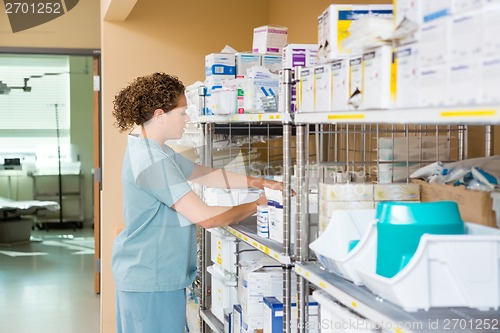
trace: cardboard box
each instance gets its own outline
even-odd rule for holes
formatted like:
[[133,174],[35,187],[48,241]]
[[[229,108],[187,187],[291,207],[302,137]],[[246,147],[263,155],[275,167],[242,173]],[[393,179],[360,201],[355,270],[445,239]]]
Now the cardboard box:
[[252,52],[266,54],[264,53],[280,54],[280,56],[282,52],[282,48],[287,45],[287,36],[288,30],[286,27],[278,26],[263,26],[254,28],[253,37],[253,41]]
[[476,10],[452,17],[450,34],[450,57],[452,61],[460,61],[474,59],[481,55],[484,43],[483,40],[483,11],[479,10]]
[[357,108],[360,104],[362,99],[363,87],[362,88],[363,82],[363,73],[362,56],[353,56],[349,61],[349,101],[348,108]]
[[363,96],[361,106],[362,109],[386,109],[393,105],[395,98],[395,76],[393,73],[394,66],[392,49],[390,46],[382,46],[377,48],[366,51],[363,55],[363,63],[362,67],[363,75],[363,81],[362,88]]
[[323,11],[323,12],[318,18],[318,38],[319,42],[318,57],[321,63],[332,61],[351,53],[351,49],[344,49],[341,42],[350,35],[349,28],[352,22],[368,15],[388,15],[392,14],[392,5],[373,5],[331,5]]
[[481,98],[481,70],[479,61],[475,59],[467,61],[450,63],[448,66],[447,81],[448,79],[447,90],[447,105],[455,106],[456,105],[475,105],[479,103]]
[[438,19],[423,23],[419,31],[420,35],[419,49],[420,61],[421,65],[424,66],[444,63],[449,60],[451,27],[451,19],[449,16],[445,16]]
[[263,54],[261,58],[261,65],[269,70],[271,73],[278,74],[282,68],[282,56],[278,55],[270,54]]
[[299,83],[298,94],[298,108],[300,112],[311,112],[315,111],[314,106],[314,96],[315,92],[314,77],[314,68],[301,68],[301,79]]
[[396,84],[396,104],[398,108],[418,107],[420,102],[419,77],[419,66],[418,43],[398,47],[396,50],[397,67],[396,74],[397,72]]
[[332,85],[332,90],[331,94],[332,98],[331,105],[332,111],[344,111],[348,109],[349,93],[349,60],[345,59],[334,62],[330,65],[331,67]]
[[237,304],[236,303],[233,307],[232,330],[233,333],[241,333],[242,317],[242,310],[241,305]]
[[483,45],[482,50],[484,55],[498,56],[500,52],[500,34],[497,32],[500,31],[500,19],[498,19],[500,15],[500,1],[497,1],[497,5],[491,5],[484,8],[483,13],[483,30],[482,34],[483,40]]
[[290,68],[292,69],[298,66],[307,67],[311,67],[316,65],[317,61],[316,57],[318,46],[318,44],[289,44],[283,48],[282,61],[282,65],[283,69]]
[[217,77],[222,79],[229,78],[235,78],[235,73],[236,69],[235,62],[235,54],[216,53],[212,53],[205,56],[205,72],[206,78],[213,75]]
[[[251,263],[246,265],[241,265],[238,278],[238,301],[241,306],[244,317],[263,317],[263,297],[283,294],[283,273],[281,268],[277,267],[263,267],[257,263]],[[243,322],[249,323],[243,317]]]
[[[283,303],[275,297],[264,297],[263,300],[264,304],[263,333],[283,333]],[[313,333],[318,332],[319,324],[318,307],[318,303],[311,299],[308,306],[308,320],[305,321],[308,325],[308,332]],[[295,324],[297,320],[297,313],[296,302],[292,302],[291,307],[291,314],[292,332],[297,332],[297,328]]]
[[247,69],[252,67],[255,66],[259,66],[261,63],[261,59],[262,55],[261,54],[249,53],[238,53],[235,55],[236,67],[236,76],[239,77],[246,77],[247,75]]
[[447,78],[448,72],[448,66],[444,64],[440,64],[435,66],[421,67],[419,70],[420,101],[420,106],[425,107],[429,107],[444,106],[448,100],[447,96],[448,82]]
[[497,227],[496,220],[496,214],[493,208],[493,201],[489,192],[473,191],[465,189],[463,186],[454,186],[438,184],[430,184],[421,180],[415,180],[415,183],[420,184],[421,202],[427,202],[449,200],[455,201],[459,205],[460,214],[464,222],[471,222],[491,227]]
[[495,104],[500,103],[500,94],[498,94],[498,88],[500,85],[500,56],[489,58],[484,58],[481,62],[481,66],[480,70],[482,87],[481,88],[480,102],[486,104]]
[[331,67],[328,63],[324,65],[319,65],[314,68],[314,110],[326,112],[330,111],[332,106],[331,103],[332,98],[331,97],[332,88],[331,73]]

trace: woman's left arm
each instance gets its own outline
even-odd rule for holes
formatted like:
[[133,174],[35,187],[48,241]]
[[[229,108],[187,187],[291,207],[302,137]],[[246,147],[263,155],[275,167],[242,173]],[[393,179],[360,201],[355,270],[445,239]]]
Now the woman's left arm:
[[265,187],[281,190],[283,189],[283,183],[258,177],[252,177],[222,169],[208,167],[195,164],[194,170],[189,178],[190,181],[206,186],[211,187],[229,189],[256,188],[262,189]]

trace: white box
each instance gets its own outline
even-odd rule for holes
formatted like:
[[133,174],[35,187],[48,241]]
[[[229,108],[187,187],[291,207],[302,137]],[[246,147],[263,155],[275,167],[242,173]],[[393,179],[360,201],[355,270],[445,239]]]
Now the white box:
[[235,78],[235,54],[217,53],[213,53],[205,56],[205,75],[208,77],[212,75],[222,76],[222,78],[228,77],[229,78]]
[[263,316],[263,297],[268,296],[283,295],[283,287],[282,283],[283,277],[283,272],[281,267],[263,267],[262,265],[241,263],[238,280],[238,301],[241,306],[244,316]]
[[[500,96],[499,92],[500,82],[500,55],[495,57],[485,58],[481,61],[481,69],[480,67],[482,90],[481,88],[480,102],[484,104],[496,104],[500,103]],[[500,217],[500,212],[496,214]]]
[[282,69],[292,69],[298,66],[305,67],[312,67],[316,65],[317,61],[316,57],[318,48],[318,44],[289,44],[283,48],[282,61]]
[[252,333],[261,332],[263,329],[263,315],[258,316],[254,316],[248,315],[243,312],[242,317],[241,332],[244,333]]
[[211,311],[217,319],[224,323],[224,309],[231,308],[237,303],[237,296],[236,281],[226,280],[223,275],[220,275],[217,270],[213,269],[213,267],[208,267],[207,270],[211,275],[211,288],[212,292],[211,299]]
[[451,0],[451,11],[453,15],[458,14],[460,13],[472,11],[483,7],[483,0]]
[[408,20],[418,25],[422,24],[423,20],[423,1],[407,0],[398,0],[392,2],[396,4],[394,7],[394,20],[396,29],[400,25],[403,20]]
[[470,61],[458,62],[452,63],[448,65],[448,85],[447,92],[448,100],[447,105],[455,106],[456,105],[463,105],[468,106],[478,104],[481,97],[481,80],[480,65],[479,61],[475,59],[471,59]]
[[349,86],[349,98],[348,107],[351,109],[357,109],[360,105],[362,100],[363,88],[363,64],[362,56],[353,56],[349,61],[349,79],[350,77]]
[[444,106],[447,101],[447,65],[443,64],[435,65],[436,66],[421,67],[419,71],[420,100],[420,106],[427,107]]
[[357,184],[352,183],[346,184],[326,184],[320,183],[319,194],[321,200],[326,201],[373,201],[373,184],[363,184],[365,183]]
[[348,109],[349,93],[349,60],[345,59],[336,61],[331,64],[332,88],[331,97],[332,95],[331,106],[332,111],[343,111]]
[[247,75],[247,69],[252,67],[255,66],[259,66],[261,63],[261,56],[260,54],[252,53],[238,53],[235,55],[236,67],[236,77],[246,77]]
[[243,83],[244,97],[244,107],[245,113],[260,112],[264,112],[264,106],[261,98],[272,95],[278,95],[279,91],[279,82],[278,78],[275,79],[248,79]]
[[273,54],[263,54],[261,57],[261,65],[266,68],[270,71],[275,74],[279,74],[279,73],[282,68],[282,56]]
[[449,60],[451,19],[448,15],[435,20],[424,23],[420,31],[420,41],[419,46],[420,62],[422,66],[444,63]]
[[403,108],[418,107],[420,102],[419,77],[419,65],[418,44],[411,44],[398,47],[396,50],[397,72],[396,85],[396,104],[398,108]]
[[452,19],[450,41],[450,61],[462,61],[477,57],[481,55],[483,44],[483,13],[480,9],[462,14],[455,15]]
[[326,112],[330,111],[332,107],[331,102],[332,98],[331,95],[332,91],[331,70],[331,65],[329,64],[314,66],[314,79],[315,83],[314,94],[314,110]]
[[[263,328],[263,333],[283,333],[283,303],[275,297],[266,297],[263,299],[264,305]],[[318,303],[311,299],[308,305],[308,319],[305,321],[309,332],[314,333],[319,331],[319,318]],[[291,316],[289,317],[291,322],[291,332],[297,332],[297,311],[296,302],[291,302]]]
[[342,47],[341,42],[350,35],[348,30],[352,21],[360,18],[369,14],[376,15],[388,15],[392,14],[392,5],[330,5],[318,18],[318,45],[319,43],[318,56],[320,62],[325,62],[338,59],[339,57],[349,55],[352,51]]
[[301,79],[299,83],[299,88],[297,89],[298,97],[297,95],[298,100],[297,105],[298,103],[298,108],[299,112],[311,112],[315,111],[314,106],[314,68],[301,68]]
[[287,38],[288,28],[280,26],[270,26],[268,25],[255,28],[253,32],[253,41],[252,52],[266,54],[264,53],[280,54],[280,56],[282,52],[282,48],[287,45]]
[[[482,34],[483,38],[483,55],[490,56],[498,55],[500,52],[500,33],[498,33],[500,30],[500,5],[492,5],[483,8],[483,29],[484,29]],[[497,2],[500,4],[500,1]]]
[[224,333],[232,333],[233,323],[232,325],[233,315],[233,309],[232,307],[230,308],[224,309]]
[[395,96],[395,87],[394,76],[392,75],[393,61],[393,54],[391,46],[382,46],[363,53],[363,93],[362,102],[360,108],[365,109],[386,109],[390,107],[394,104]]
[[233,323],[232,332],[235,333],[241,333],[242,331],[241,327],[242,323],[242,312],[241,305],[237,304],[236,303],[233,307],[233,316],[232,325]]

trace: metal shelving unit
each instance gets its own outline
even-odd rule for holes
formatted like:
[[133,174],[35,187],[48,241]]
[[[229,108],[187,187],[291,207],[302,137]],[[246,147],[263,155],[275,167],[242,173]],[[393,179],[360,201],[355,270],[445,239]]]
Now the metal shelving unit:
[[[486,312],[468,308],[432,308],[428,311],[406,312],[400,307],[384,300],[372,293],[367,289],[326,271],[318,263],[310,262],[308,263],[296,263],[295,272],[319,288],[325,291],[341,303],[362,316],[376,323],[383,325],[382,329],[389,332],[403,333],[416,332],[433,332],[444,330],[451,332],[473,332],[475,325],[488,322],[493,322],[500,320],[500,310]],[[498,332],[498,329],[487,329],[483,327],[481,331],[486,332]],[[430,327],[435,324],[439,329]],[[496,328],[500,328],[499,322]]]
[[458,124],[479,125],[488,125],[500,123],[500,105],[479,105],[481,106],[459,107],[420,108],[410,109],[372,110],[341,111],[343,112],[323,112],[297,113],[295,116],[295,122],[305,124],[365,124],[421,124],[444,125]]
[[291,265],[292,263],[290,256],[283,255],[282,248],[282,244],[275,241],[259,237],[256,232],[256,221],[244,221],[244,222],[227,227],[226,226],[226,230],[230,233],[251,246],[276,260],[280,263],[284,265]]
[[[454,332],[476,332],[475,325],[479,325],[482,331],[498,332],[500,324],[482,326],[482,323],[494,323],[500,319],[500,310],[482,311],[471,308],[432,308],[428,311],[407,312],[402,308],[380,298],[364,287],[357,286],[350,282],[323,269],[319,263],[308,261],[308,241],[297,242],[303,251],[294,263],[296,273],[300,278],[325,291],[343,305],[365,318],[383,326],[379,328],[384,331],[400,333],[407,332],[432,332],[444,330]],[[491,125],[500,124],[500,106],[472,106],[470,107],[448,107],[428,109],[400,110],[377,110],[309,113],[297,113],[293,119],[297,128],[297,155],[298,187],[304,187],[307,181],[303,171],[307,164],[307,148],[306,144],[308,132],[303,129],[307,125],[342,127],[343,135],[351,135],[350,128],[362,134],[371,124],[376,124],[376,134],[379,134],[379,126],[384,124],[403,127],[403,136],[408,134],[408,125],[421,125],[426,124],[435,126],[435,131],[439,136],[439,128],[444,127],[450,132],[450,125],[458,125],[456,130],[458,143],[457,152],[457,159],[466,158],[466,134],[467,125],[485,125],[486,156],[492,151],[491,140]],[[303,287],[298,290],[297,297],[305,309],[299,307],[298,318],[298,326],[303,328],[307,315],[307,307],[304,300],[309,291]],[[298,240],[303,231],[309,229],[309,222],[305,214],[298,214],[297,219]],[[302,200],[297,200],[298,210],[302,209]],[[366,157],[365,152],[355,151]],[[362,149],[367,149],[363,142]]]
[[[292,299],[291,290],[292,262],[290,248],[291,243],[290,220],[291,174],[292,166],[291,150],[283,148],[283,155],[284,211],[283,244],[259,237],[256,233],[256,222],[245,222],[227,227],[227,231],[249,245],[281,263],[283,270],[283,302],[284,322],[291,322],[291,305]],[[203,140],[202,162],[207,166],[214,166],[212,157],[214,137],[216,130],[216,124],[226,124],[230,126],[244,124],[248,125],[247,133],[251,136],[251,125],[269,125],[282,126],[283,147],[290,147],[292,132],[292,120],[290,114],[292,81],[290,69],[283,72],[283,96],[285,96],[285,109],[283,113],[268,113],[221,115],[201,116],[198,121],[201,125]],[[200,314],[202,321],[202,333],[210,331],[223,332],[223,325],[208,309],[208,301],[210,287],[207,276],[207,270],[210,254],[209,231],[201,230],[200,241],[199,273],[201,281]],[[205,88],[201,87],[199,91],[202,109],[205,109]],[[291,332],[291,325],[285,325],[284,332]],[[272,133],[268,128],[267,133]],[[231,140],[231,132],[228,139]]]

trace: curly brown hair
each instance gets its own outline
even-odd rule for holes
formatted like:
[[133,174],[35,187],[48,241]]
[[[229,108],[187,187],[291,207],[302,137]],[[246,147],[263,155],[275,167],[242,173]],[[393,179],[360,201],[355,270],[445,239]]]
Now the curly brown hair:
[[152,118],[153,114],[156,109],[162,109],[167,112],[173,109],[177,106],[180,96],[184,94],[185,90],[185,86],[177,77],[160,72],[146,76],[138,77],[130,84],[117,93],[113,102],[114,107],[112,113],[116,120],[114,125],[122,132],[132,129],[136,125],[140,125]]

